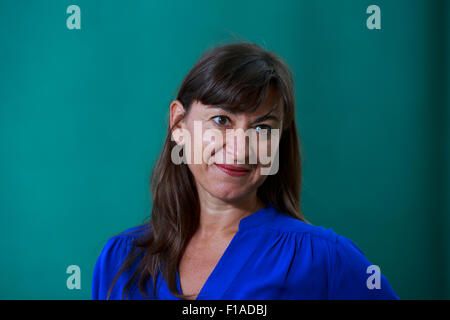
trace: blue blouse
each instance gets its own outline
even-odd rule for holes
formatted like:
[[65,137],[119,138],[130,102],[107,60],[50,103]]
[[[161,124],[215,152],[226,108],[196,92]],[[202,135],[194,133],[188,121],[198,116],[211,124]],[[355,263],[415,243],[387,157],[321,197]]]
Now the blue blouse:
[[[375,272],[361,250],[350,240],[337,234],[333,230],[311,225],[282,213],[270,205],[240,220],[238,232],[234,236],[198,295],[197,300],[207,300],[228,299],[232,300],[295,299],[398,299],[385,276]],[[93,276],[92,299],[106,299],[110,285],[130,249],[133,240],[145,233],[145,227],[139,225],[109,239],[97,260]],[[135,267],[120,276],[112,291],[110,299],[121,299],[123,287],[133,272]],[[159,274],[157,278],[157,299],[178,299],[171,294],[163,277]],[[145,299],[136,288],[127,294],[129,299]],[[148,280],[146,293],[154,300],[152,279]],[[181,292],[178,271],[176,276],[179,292]]]

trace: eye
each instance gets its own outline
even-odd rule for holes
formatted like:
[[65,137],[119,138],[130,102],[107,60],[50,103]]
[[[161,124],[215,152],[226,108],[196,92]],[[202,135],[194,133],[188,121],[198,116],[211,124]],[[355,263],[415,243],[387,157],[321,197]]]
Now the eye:
[[211,119],[218,125],[221,126],[226,126],[230,123],[230,119],[228,117],[220,115],[221,116],[216,116]]
[[256,126],[255,129],[259,134],[261,131],[262,130],[267,130],[267,134],[270,134],[272,127],[268,125],[261,124],[261,125]]

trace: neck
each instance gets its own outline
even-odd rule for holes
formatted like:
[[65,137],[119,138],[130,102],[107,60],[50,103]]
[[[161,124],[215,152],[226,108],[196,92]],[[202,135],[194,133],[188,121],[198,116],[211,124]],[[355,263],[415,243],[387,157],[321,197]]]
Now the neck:
[[198,188],[199,198],[201,206],[200,215],[200,223],[196,233],[196,236],[201,239],[210,239],[222,237],[229,237],[233,235],[238,231],[240,220],[265,207],[264,204],[257,196],[256,191],[248,196],[238,200],[229,202],[215,197],[202,188]]

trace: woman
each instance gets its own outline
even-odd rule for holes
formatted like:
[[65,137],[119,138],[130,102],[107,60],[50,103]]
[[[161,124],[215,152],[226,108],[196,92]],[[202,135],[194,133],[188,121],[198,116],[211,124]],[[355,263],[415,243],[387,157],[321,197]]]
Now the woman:
[[[333,230],[310,225],[304,218],[300,209],[301,162],[295,117],[293,78],[288,66],[276,55],[252,43],[222,45],[205,53],[188,73],[181,85],[177,98],[170,106],[170,124],[163,149],[151,176],[152,209],[149,221],[113,237],[107,242],[96,263],[93,282],[93,299],[333,299],[398,299],[385,277],[379,274],[356,245],[347,238],[337,235]],[[231,131],[250,132],[247,139],[238,139],[238,135],[227,135]],[[262,161],[262,150],[270,154],[270,162]],[[202,149],[201,156],[194,154]],[[250,160],[256,153],[256,161]]]

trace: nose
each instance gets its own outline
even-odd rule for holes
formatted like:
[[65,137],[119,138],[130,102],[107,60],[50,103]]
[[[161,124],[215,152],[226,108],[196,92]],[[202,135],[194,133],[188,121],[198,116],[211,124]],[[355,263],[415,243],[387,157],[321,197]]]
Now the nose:
[[251,130],[243,131],[245,130],[241,128],[236,128],[238,129],[227,130],[225,139],[226,143],[225,150],[226,148],[226,158],[225,160],[226,164],[245,164],[247,165],[257,163],[255,159],[254,163],[251,163],[250,159],[254,152],[253,151],[252,144],[250,143],[252,140],[251,134]]

